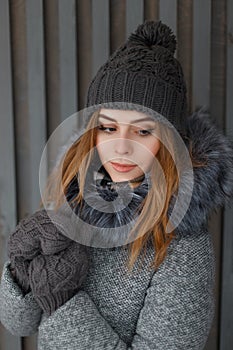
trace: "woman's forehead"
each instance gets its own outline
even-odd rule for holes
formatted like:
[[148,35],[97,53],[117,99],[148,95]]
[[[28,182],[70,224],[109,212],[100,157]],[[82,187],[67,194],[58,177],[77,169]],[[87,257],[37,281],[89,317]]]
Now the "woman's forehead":
[[154,123],[155,123],[155,120],[150,116],[142,112],[137,111],[133,110],[127,110],[111,109],[107,109],[101,108],[99,114],[99,119],[108,121],[114,121],[120,123],[136,123],[140,122],[147,121]]

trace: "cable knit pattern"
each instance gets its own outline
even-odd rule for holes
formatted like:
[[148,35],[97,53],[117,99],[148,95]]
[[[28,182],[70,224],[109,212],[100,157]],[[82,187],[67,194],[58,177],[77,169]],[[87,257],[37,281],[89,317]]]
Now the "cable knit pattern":
[[86,253],[86,247],[81,245],[60,233],[65,230],[64,226],[60,223],[56,222],[56,226],[52,221],[44,209],[36,212],[31,216],[24,219],[17,225],[16,229],[10,236],[8,243],[8,255],[11,261],[11,271],[14,279],[19,285],[25,294],[32,290],[35,298],[45,313],[50,314],[72,297],[78,290],[86,275],[88,268],[88,257]]
[[[60,233],[65,230],[61,225],[59,226],[60,232],[51,220],[46,211],[47,210],[39,210],[28,217],[21,220],[9,237],[7,249],[8,249],[8,257],[10,258],[12,267],[16,270],[16,275],[19,271],[18,266],[18,262],[24,262],[26,268],[31,260],[41,253],[46,254],[54,254],[63,250],[69,246],[72,241],[63,234]],[[24,276],[29,274],[27,274],[24,269]]]
[[34,297],[44,312],[49,315],[66,302],[77,293],[86,276],[88,269],[88,261],[85,247],[82,246],[76,242],[72,242],[70,246],[61,252],[53,255],[39,255],[31,261],[29,268],[29,281]]
[[141,105],[151,109],[161,114],[171,122],[179,132],[184,132],[183,125],[185,116],[187,115],[187,107],[186,86],[182,68],[178,60],[173,56],[176,48],[176,39],[170,28],[160,21],[145,21],[135,32],[131,34],[125,43],[118,48],[100,68],[90,84],[87,95],[86,107],[105,103],[120,102],[127,102]]
[[29,216],[21,220],[12,234],[9,238],[8,249],[8,253],[11,260],[13,260],[15,256],[24,256],[27,260],[31,260],[41,252],[48,255],[57,253],[67,248],[72,242],[72,241],[64,235],[64,229],[60,224],[59,229],[57,227],[48,215],[46,210],[39,210]]

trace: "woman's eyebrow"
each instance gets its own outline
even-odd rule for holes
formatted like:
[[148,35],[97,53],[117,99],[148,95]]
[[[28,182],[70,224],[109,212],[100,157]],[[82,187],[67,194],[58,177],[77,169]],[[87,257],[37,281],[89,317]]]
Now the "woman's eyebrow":
[[[129,124],[136,123],[144,121],[149,121],[154,122],[154,120],[153,119],[149,117],[144,117],[146,118],[143,118],[135,120],[129,121]],[[113,118],[110,117],[102,114],[99,114],[99,117],[118,123],[118,121]]]

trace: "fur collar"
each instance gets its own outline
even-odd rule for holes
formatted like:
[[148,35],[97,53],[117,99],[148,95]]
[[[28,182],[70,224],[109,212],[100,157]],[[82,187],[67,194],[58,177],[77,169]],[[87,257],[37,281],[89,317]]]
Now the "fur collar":
[[[201,108],[200,110],[194,113],[186,119],[186,127],[188,140],[187,145],[192,145],[193,155],[194,159],[202,161],[207,159],[207,165],[204,167],[198,167],[193,169],[194,175],[194,184],[191,201],[188,209],[183,219],[178,226],[178,230],[183,233],[196,233],[201,225],[206,225],[211,213],[221,207],[232,204],[233,192],[233,143],[231,139],[224,135],[210,116],[205,108]],[[173,196],[170,205],[169,213],[171,213],[177,196]],[[187,182],[186,186],[190,185]]]
[[[101,168],[102,171],[96,174],[94,170],[90,166],[85,183],[84,196],[83,206],[70,204],[79,221],[75,225],[77,228],[74,239],[86,245],[98,247],[104,247],[121,246],[126,244],[130,230],[132,229],[140,212],[140,207],[150,188],[150,177],[147,173],[143,178],[139,186],[132,188],[128,181],[120,182],[113,182],[106,172]],[[79,190],[78,180],[75,176],[69,187],[66,197],[69,204],[77,194]],[[135,239],[135,234],[129,242]]]

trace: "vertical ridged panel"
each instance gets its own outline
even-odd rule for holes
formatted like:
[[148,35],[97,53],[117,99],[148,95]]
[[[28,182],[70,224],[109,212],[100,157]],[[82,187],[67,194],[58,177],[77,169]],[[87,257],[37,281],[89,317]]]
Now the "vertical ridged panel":
[[[15,174],[15,163],[14,140],[14,129],[12,97],[12,77],[11,54],[10,31],[10,22],[8,2],[9,1],[5,0],[0,2],[0,45],[1,49],[0,60],[0,89],[1,93],[0,114],[0,165],[1,163],[0,170],[0,276],[2,272],[3,265],[7,258],[6,249],[7,240],[10,233],[14,228],[17,220],[16,215],[16,197]],[[0,349],[17,350],[21,350],[21,342],[19,337],[13,337],[0,323]]]
[[144,0],[144,20],[158,20],[159,18],[159,7],[160,1],[158,0]]
[[114,51],[125,41],[126,37],[126,1],[124,0],[111,0],[110,3],[110,54]]
[[190,112],[192,109],[192,63],[193,41],[192,42],[193,34],[193,0],[177,0],[177,40],[178,42],[177,57],[181,64],[183,68],[184,73],[187,85],[188,110]]
[[[228,208],[224,211],[223,242],[221,276],[221,299],[220,322],[220,350],[230,349],[233,343],[233,313],[229,310],[233,310],[233,236],[233,208]],[[227,0],[226,5],[227,11],[226,46],[227,44],[226,51],[226,116],[225,127],[226,133],[233,139],[233,66],[233,0]]]

